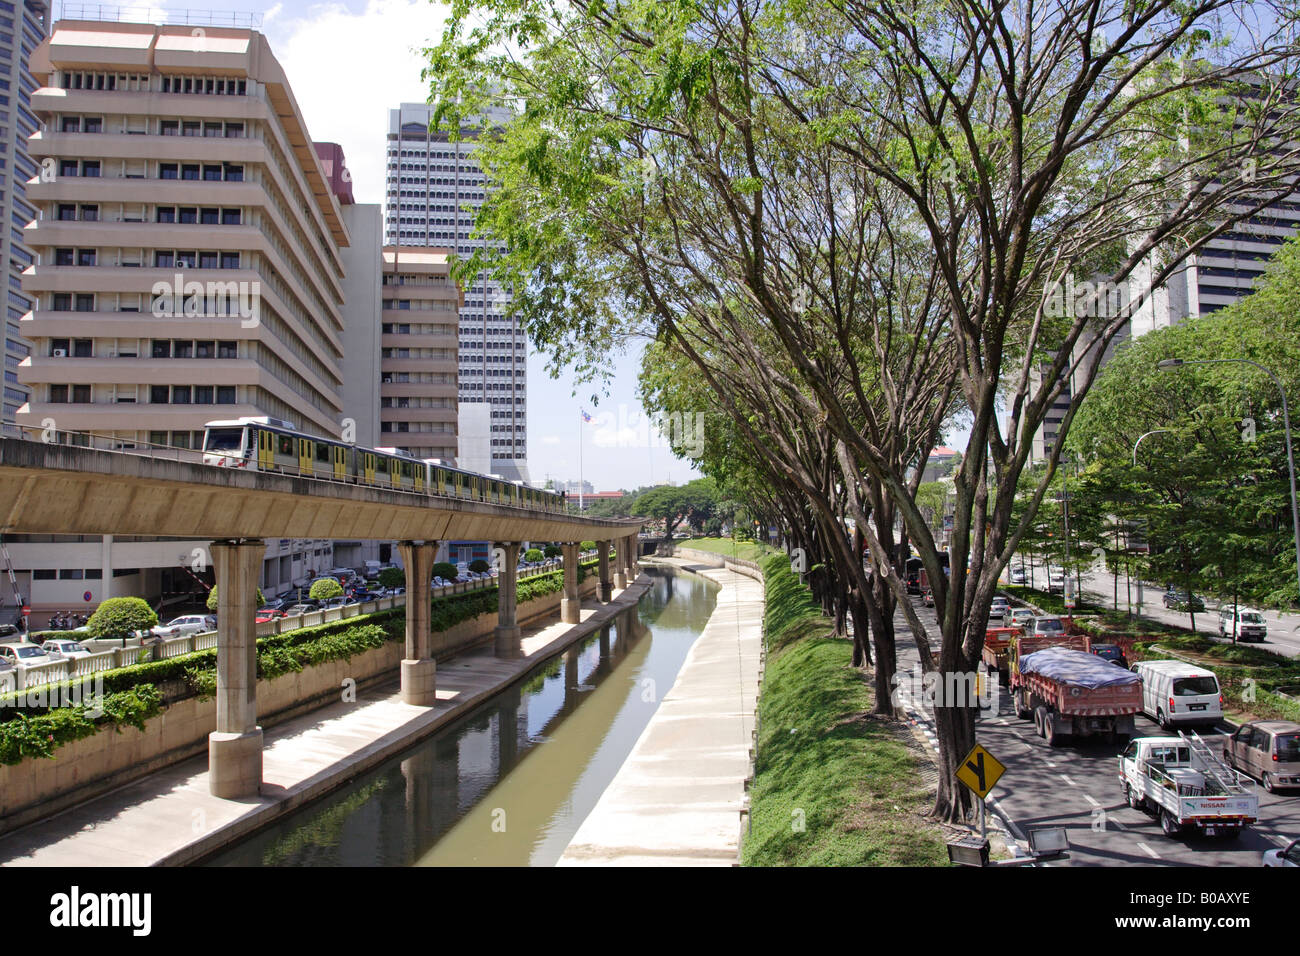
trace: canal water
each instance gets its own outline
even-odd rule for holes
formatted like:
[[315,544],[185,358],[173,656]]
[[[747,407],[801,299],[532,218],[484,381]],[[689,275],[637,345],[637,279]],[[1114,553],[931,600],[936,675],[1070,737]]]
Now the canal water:
[[629,754],[715,608],[718,586],[696,575],[653,566],[642,567],[653,583],[638,605],[454,723],[353,782],[208,859],[208,865],[241,866],[553,865]]

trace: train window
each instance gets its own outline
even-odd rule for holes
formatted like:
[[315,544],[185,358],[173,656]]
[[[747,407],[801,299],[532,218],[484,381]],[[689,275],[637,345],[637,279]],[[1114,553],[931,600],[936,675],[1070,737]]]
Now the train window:
[[316,445],[316,460],[322,462],[329,462],[329,451],[331,447],[327,444],[318,442]]
[[388,474],[388,460],[382,457],[376,456],[376,465],[375,472],[382,474]]
[[294,455],[294,439],[286,435],[278,435],[278,454],[283,455]]

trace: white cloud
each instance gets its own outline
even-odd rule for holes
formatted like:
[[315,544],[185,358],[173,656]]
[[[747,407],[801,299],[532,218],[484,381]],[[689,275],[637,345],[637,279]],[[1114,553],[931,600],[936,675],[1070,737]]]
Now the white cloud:
[[553,446],[557,446],[561,444],[561,440],[558,436],[552,435],[546,435],[541,438],[541,443],[544,445]]
[[340,4],[330,3],[310,7],[306,15],[295,16],[275,6],[263,22],[274,53],[285,70],[313,140],[338,143],[343,147],[357,202],[383,203],[388,110],[404,102],[426,102],[429,89],[419,74],[426,64],[419,51],[440,41],[447,7],[422,0],[369,0],[363,13],[353,13]]

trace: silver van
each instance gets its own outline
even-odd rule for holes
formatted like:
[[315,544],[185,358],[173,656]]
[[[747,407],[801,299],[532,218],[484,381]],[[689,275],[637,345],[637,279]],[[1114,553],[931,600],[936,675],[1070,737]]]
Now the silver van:
[[1287,721],[1261,721],[1242,725],[1228,740],[1225,746],[1225,758],[1232,767],[1260,780],[1270,793],[1279,788],[1300,788],[1300,724]]
[[1143,711],[1166,730],[1179,725],[1216,725],[1222,718],[1223,697],[1216,676],[1212,671],[1179,660],[1158,660],[1137,662],[1129,669],[1141,677],[1143,682]]

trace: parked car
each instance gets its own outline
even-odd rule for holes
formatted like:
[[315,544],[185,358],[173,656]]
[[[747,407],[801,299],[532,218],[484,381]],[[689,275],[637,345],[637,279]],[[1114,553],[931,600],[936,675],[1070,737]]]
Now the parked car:
[[305,602],[296,604],[287,609],[286,613],[286,617],[296,617],[305,614],[314,612],[320,609],[316,602]]
[[331,609],[345,606],[350,602],[346,596],[341,595],[326,599],[322,604],[322,609]]
[[1300,840],[1293,840],[1286,848],[1264,851],[1262,858],[1262,865],[1266,867],[1300,867]]
[[377,591],[362,588],[354,590],[351,597],[356,602],[366,602],[376,600],[382,595]]
[[934,607],[935,603],[933,593],[931,589],[928,588],[923,591],[923,605],[926,607]]
[[258,617],[277,618],[286,616],[283,607],[277,606],[266,605],[258,609],[256,613]]
[[0,625],[0,641],[4,641],[11,640],[20,641],[24,638],[24,633],[20,628],[15,625],[4,624],[6,625]]
[[1260,780],[1267,791],[1272,792],[1276,789],[1300,787],[1300,724],[1288,721],[1261,721],[1242,725],[1228,740],[1224,749],[1225,758],[1232,767]]
[[1007,626],[1023,628],[1031,624],[1035,615],[1031,609],[1027,608],[1013,608],[1010,612],[1010,619],[1006,622]]
[[54,660],[64,659],[70,660],[92,656],[91,651],[78,642],[64,639],[50,639],[40,646]]
[[24,668],[47,663],[53,660],[41,646],[23,642],[13,642],[0,645],[0,660],[6,660],[13,666],[17,668]]
[[282,615],[285,610],[295,602],[289,598],[274,598],[276,599],[267,600],[259,610],[259,614],[263,611],[278,611]]
[[1096,643],[1090,645],[1090,652],[1097,656],[1121,667],[1127,669],[1128,663],[1122,648],[1118,644],[1108,643]]
[[1254,609],[1239,607],[1234,611],[1233,604],[1221,605],[1219,613],[1218,633],[1221,638],[1232,638],[1244,641],[1264,641],[1267,636],[1267,623],[1262,613]]
[[1222,717],[1223,699],[1216,675],[1210,670],[1176,660],[1155,660],[1137,662],[1129,669],[1141,676],[1143,683],[1143,711],[1165,729],[1181,724],[1200,724],[1214,726]]
[[1201,598],[1193,594],[1189,596],[1187,591],[1175,588],[1169,588],[1165,593],[1162,599],[1165,608],[1183,611],[1202,612],[1206,609]]
[[214,615],[186,615],[174,619],[166,624],[155,625],[149,632],[152,636],[164,638],[186,636],[216,630],[217,620]]

